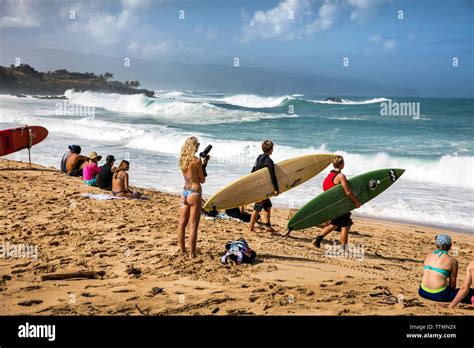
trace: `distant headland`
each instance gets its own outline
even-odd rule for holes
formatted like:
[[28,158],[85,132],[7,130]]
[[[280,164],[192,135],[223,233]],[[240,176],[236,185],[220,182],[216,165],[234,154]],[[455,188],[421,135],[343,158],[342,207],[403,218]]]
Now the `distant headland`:
[[71,89],[78,91],[92,91],[108,93],[129,94],[143,94],[149,97],[153,97],[155,92],[145,89],[139,89],[140,84],[139,81],[129,81],[123,82],[110,80],[113,78],[113,74],[108,72],[98,75],[88,72],[84,73],[74,72],[70,72],[64,69],[54,71],[42,72],[38,72],[34,68],[27,64],[23,64],[16,66],[12,64],[8,67],[0,66],[0,94],[12,94],[20,96],[26,94],[40,96],[62,96],[66,90]]

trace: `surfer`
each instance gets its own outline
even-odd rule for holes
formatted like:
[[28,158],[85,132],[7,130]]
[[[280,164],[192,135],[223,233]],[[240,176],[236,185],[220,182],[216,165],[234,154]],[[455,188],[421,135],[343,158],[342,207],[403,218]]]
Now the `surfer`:
[[201,203],[202,193],[202,188],[201,184],[205,183],[205,176],[203,168],[205,168],[210,159],[209,155],[201,159],[195,155],[198,150],[200,145],[196,137],[188,137],[182,147],[179,160],[179,166],[182,172],[184,179],[184,186],[180,201],[180,217],[177,232],[178,245],[181,253],[186,255],[185,238],[185,230],[189,222],[190,231],[189,238],[189,256],[192,258],[196,257],[196,249],[197,235],[201,212],[202,202]]
[[[275,174],[274,161],[269,157],[273,154],[274,144],[271,140],[266,140],[262,142],[262,148],[263,154],[259,155],[255,162],[251,172],[254,172],[265,167],[267,167],[270,173],[271,180],[274,187],[274,196],[279,196],[279,189],[277,179]],[[254,227],[259,214],[263,209],[266,213],[266,227],[267,231],[276,232],[271,225],[270,220],[272,203],[271,203],[270,199],[264,199],[266,200],[256,202],[254,205],[254,210],[252,214],[248,230],[248,232],[255,232]]]
[[129,185],[129,174],[126,172],[129,170],[130,166],[129,162],[125,160],[122,160],[119,165],[118,168],[114,169],[112,179],[112,192],[113,196],[119,197],[134,198],[140,198],[141,196],[140,192],[130,190]]
[[[422,279],[419,290],[419,295],[424,298],[434,301],[441,302],[450,302],[457,298],[458,302],[462,300],[457,295],[460,289],[456,289],[456,285],[458,272],[458,261],[448,253],[452,244],[450,236],[443,234],[435,236],[435,241],[437,249],[429,253],[424,262]],[[468,288],[463,291],[465,298],[461,301],[464,303],[471,303],[471,297],[465,296],[470,292]]]
[[[333,163],[334,168],[328,175],[323,182],[323,190],[326,191],[335,186],[341,184],[347,197],[352,200],[356,208],[362,206],[360,202],[350,189],[349,185],[348,185],[346,176],[342,174],[342,170],[344,167],[344,160],[342,156],[335,156]],[[348,239],[348,233],[349,229],[352,224],[351,213],[349,212],[330,221],[330,222],[312,242],[315,247],[320,248],[320,244],[324,237],[334,230],[341,231],[340,241],[343,246],[347,245]]]
[[100,171],[100,169],[97,163],[102,159],[102,156],[100,156],[95,152],[93,152],[88,155],[88,160],[83,167],[83,178],[84,184],[88,185],[89,186],[97,186],[97,177]]

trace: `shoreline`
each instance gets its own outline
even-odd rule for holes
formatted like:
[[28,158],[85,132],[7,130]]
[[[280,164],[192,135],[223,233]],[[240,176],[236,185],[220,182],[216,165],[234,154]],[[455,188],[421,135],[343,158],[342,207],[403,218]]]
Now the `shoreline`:
[[[376,217],[364,215],[359,215],[354,209],[352,212],[352,217],[361,220],[367,220],[375,223],[375,221],[414,227],[423,228],[427,228],[434,230],[457,233],[460,233],[472,236],[474,235],[474,230],[467,228],[458,227],[454,226],[450,227],[443,225],[430,224],[421,222],[422,223],[415,222],[408,220],[400,220],[381,217]],[[166,194],[178,197],[180,197],[180,192],[162,190],[155,187],[147,187],[134,185],[130,185],[134,188],[140,191],[146,190],[158,193]],[[290,208],[282,204],[273,204],[273,207],[288,213],[291,211],[296,211],[303,206],[298,206],[295,208]],[[41,164],[35,163],[32,162],[32,165],[49,169],[53,169],[60,173],[60,169],[54,166],[49,166],[47,167]],[[203,198],[207,199],[213,195],[211,194],[203,194]],[[0,158],[0,163],[6,159]],[[6,161],[19,162],[14,160],[8,160]],[[247,207],[251,207],[250,203]],[[102,192],[107,193],[107,190]],[[26,162],[20,162],[26,164]]]
[[[37,258],[0,258],[0,275],[4,280],[0,287],[0,315],[144,315],[284,315],[472,315],[472,307],[464,304],[451,311],[418,296],[423,260],[434,248],[434,235],[444,230],[356,217],[348,242],[359,247],[360,255],[337,256],[329,252],[340,236],[334,232],[323,241],[321,250],[314,248],[310,242],[319,229],[315,228],[295,232],[283,239],[290,210],[277,208],[272,211],[272,221],[277,233],[271,234],[258,225],[256,233],[247,234],[247,224],[230,220],[214,220],[202,219],[199,227],[197,259],[182,258],[177,251],[176,230],[178,219],[179,196],[148,189],[141,190],[150,200],[118,200],[98,201],[80,196],[84,193],[104,193],[100,189],[86,186],[77,178],[50,171],[1,171],[5,167],[20,167],[28,163],[0,159],[0,181],[4,190],[0,191],[0,245],[34,245],[37,249]],[[244,237],[257,255],[255,264],[220,264],[220,256],[224,253],[226,242]],[[466,266],[474,257],[474,236],[447,230],[453,239],[459,265],[458,286],[462,284]],[[92,271],[104,276],[92,279],[43,280],[45,275]]]

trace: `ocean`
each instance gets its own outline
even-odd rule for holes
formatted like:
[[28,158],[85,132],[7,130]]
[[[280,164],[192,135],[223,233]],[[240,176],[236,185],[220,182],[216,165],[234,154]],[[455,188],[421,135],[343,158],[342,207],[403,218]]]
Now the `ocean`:
[[[69,90],[65,94],[69,100],[49,100],[0,95],[0,130],[26,124],[45,126],[50,133],[47,139],[32,149],[32,162],[59,168],[60,159],[71,143],[81,145],[85,155],[94,150],[104,157],[112,153],[118,160],[129,159],[131,163],[130,176],[131,184],[173,193],[181,192],[183,180],[177,164],[180,148],[186,137],[193,135],[198,136],[202,149],[209,144],[213,145],[207,180],[203,188],[205,197],[250,171],[264,139],[271,139],[275,144],[273,158],[275,162],[311,153],[337,153],[345,157],[345,173],[349,177],[380,168],[403,168],[407,171],[392,187],[356,211],[354,215],[436,226],[474,232],[474,99],[399,98],[343,96],[340,102],[326,101],[327,96],[295,95],[267,96],[188,91],[156,91],[157,98],[148,98],[142,95],[124,95],[89,92],[76,92]],[[331,168],[327,168],[324,172],[302,185],[273,199],[274,206],[297,208],[322,192],[322,179]],[[10,159],[28,161],[28,152],[24,150],[6,157]]]

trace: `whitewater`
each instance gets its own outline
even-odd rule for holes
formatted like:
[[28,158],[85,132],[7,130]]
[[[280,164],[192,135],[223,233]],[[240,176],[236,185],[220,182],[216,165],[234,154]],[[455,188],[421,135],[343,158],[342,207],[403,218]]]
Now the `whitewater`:
[[[94,114],[75,114],[65,113],[60,100],[43,100],[0,95],[0,128],[9,128],[23,124],[42,125],[50,131],[48,139],[33,149],[33,161],[58,167],[61,156],[71,143],[82,145],[84,154],[94,150],[105,156],[112,153],[117,159],[131,159],[131,184],[174,193],[179,193],[183,182],[177,166],[179,151],[185,138],[192,135],[198,136],[202,145],[213,144],[204,195],[208,196],[237,178],[248,173],[260,151],[260,141],[270,137],[276,144],[273,157],[275,162],[311,153],[338,153],[346,158],[345,172],[349,177],[380,168],[402,168],[407,169],[402,178],[386,192],[356,211],[356,215],[440,226],[474,231],[473,205],[474,183],[474,152],[472,134],[473,101],[468,99],[451,100],[437,99],[421,100],[422,119],[416,120],[404,117],[384,117],[380,115],[380,103],[390,100],[406,101],[410,98],[387,98],[383,96],[360,98],[344,96],[339,103],[326,101],[327,96],[307,96],[300,94],[273,96],[184,91],[156,91],[157,98],[142,96],[69,91],[65,93],[69,105],[92,107]],[[324,173],[306,183],[274,199],[274,205],[297,208],[322,192],[321,185]],[[12,159],[26,160],[28,154],[24,151],[7,156]]]

